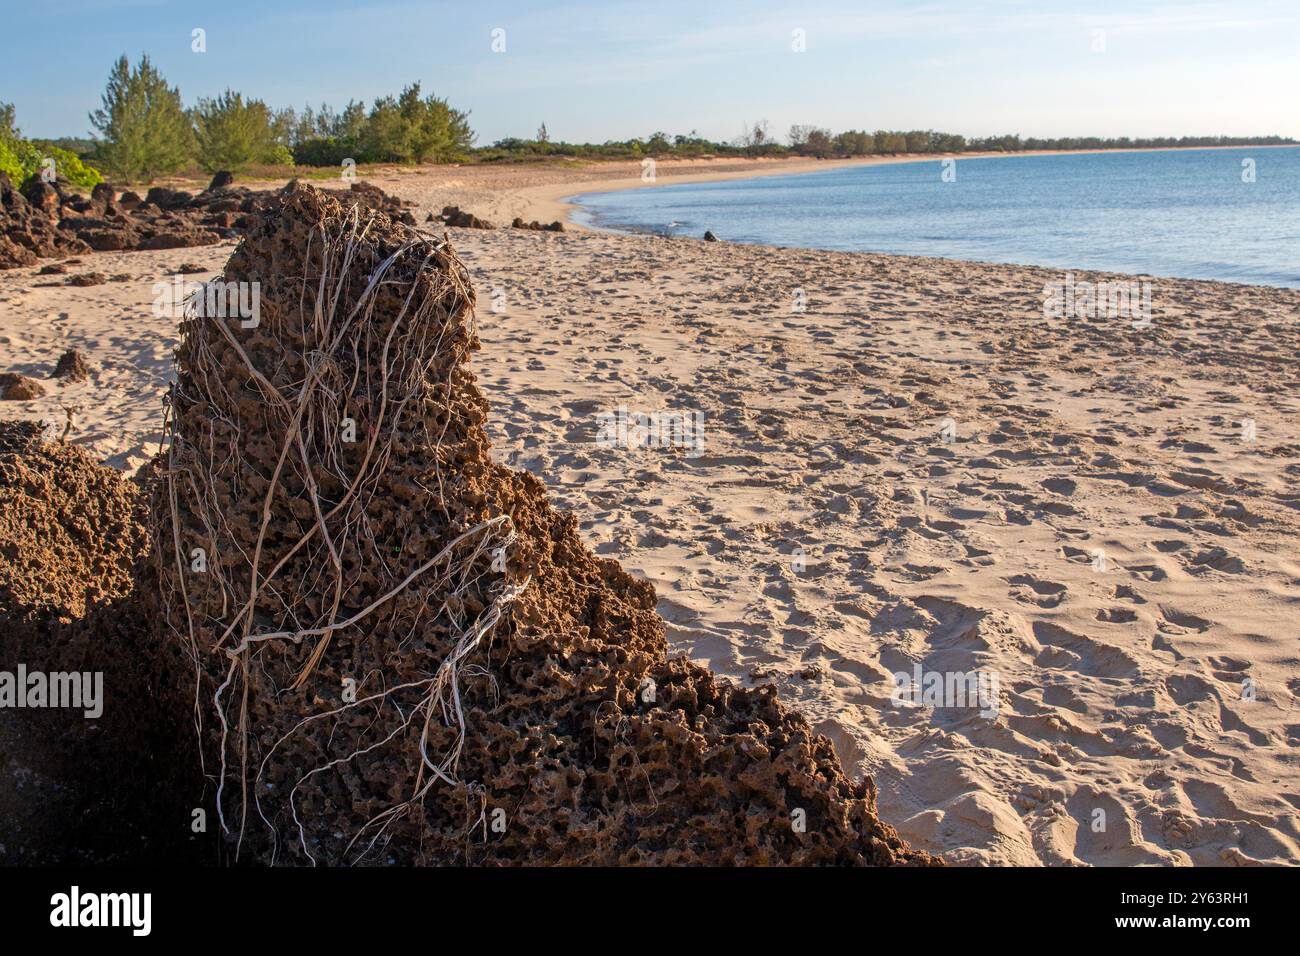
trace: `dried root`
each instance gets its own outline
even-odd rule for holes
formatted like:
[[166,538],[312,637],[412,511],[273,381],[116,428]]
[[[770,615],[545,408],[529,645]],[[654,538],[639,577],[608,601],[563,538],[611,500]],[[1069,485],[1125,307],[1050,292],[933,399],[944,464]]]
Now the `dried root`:
[[[443,659],[429,664],[429,678],[388,688],[294,723],[262,756],[262,768],[302,726],[357,708],[396,713],[396,725],[376,743],[365,741],[300,776],[299,783],[397,738],[415,725],[419,764],[408,795],[393,813],[420,801],[434,783],[464,787],[455,770],[466,731],[459,682],[465,659],[496,626],[504,609],[527,584],[507,582],[502,573],[516,535],[507,514],[476,521],[405,573],[401,570],[418,551],[392,554],[391,535],[375,536],[376,513],[388,503],[391,462],[415,442],[422,444],[438,484],[451,415],[430,407],[436,393],[454,387],[429,378],[454,373],[468,344],[472,293],[444,243],[409,234],[374,262],[374,218],[357,207],[334,209],[307,193],[296,200],[328,208],[305,236],[299,272],[247,280],[274,286],[281,306],[286,288],[296,290],[297,309],[272,308],[268,330],[245,329],[239,318],[202,317],[192,308],[182,325],[178,381],[172,390],[162,500],[167,512],[157,544],[165,579],[174,583],[182,612],[169,622],[188,647],[198,678],[218,655],[226,660],[225,674],[206,703],[196,694],[195,721],[201,735],[205,711],[217,720],[216,811],[224,832],[237,825],[241,842],[248,819],[254,728],[248,702],[259,675],[271,677],[276,695],[300,691],[312,682],[336,635],[354,637],[381,621],[389,629],[415,607],[456,635]],[[438,754],[431,750],[430,726],[455,727],[454,740]],[[237,824],[228,818],[230,777],[238,783]],[[305,856],[314,861],[292,799],[288,800]],[[251,798],[274,834],[255,786]],[[451,512],[444,500],[438,504],[447,531]],[[378,584],[383,592],[358,606],[357,596],[374,592]],[[420,695],[415,705],[401,703],[412,691]],[[292,680],[284,681],[284,666],[292,660]]]

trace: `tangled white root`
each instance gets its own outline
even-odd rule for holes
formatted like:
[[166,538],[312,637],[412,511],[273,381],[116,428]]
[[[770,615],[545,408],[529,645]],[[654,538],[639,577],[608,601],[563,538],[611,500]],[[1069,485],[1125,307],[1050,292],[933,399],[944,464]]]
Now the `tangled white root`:
[[[408,239],[376,267],[351,308],[342,307],[344,287],[372,223],[354,206],[340,219],[321,223],[303,260],[319,267],[319,275],[301,275],[302,297],[315,285],[310,320],[303,323],[301,348],[305,370],[302,380],[280,389],[250,359],[232,322],[191,317],[181,325],[188,372],[173,388],[167,424],[166,492],[172,518],[170,544],[188,636],[172,625],[188,644],[196,672],[195,729],[202,735],[201,676],[203,655],[223,653],[229,660],[226,676],[211,698],[221,730],[216,806],[223,833],[231,833],[225,810],[228,741],[234,724],[238,734],[241,800],[238,845],[242,845],[249,802],[249,676],[262,650],[275,642],[317,642],[289,689],[300,688],[322,661],[335,634],[357,626],[409,588],[433,597],[453,627],[454,645],[427,679],[393,686],[297,722],[264,755],[253,781],[258,814],[275,837],[276,829],[262,811],[258,783],[269,759],[282,743],[305,726],[362,706],[393,705],[401,719],[390,733],[302,775],[289,794],[289,807],[304,853],[315,863],[294,801],[303,782],[388,743],[420,720],[420,766],[407,799],[367,822],[348,844],[348,851],[369,829],[375,831],[358,860],[368,852],[397,818],[414,809],[437,782],[474,789],[456,775],[466,731],[459,684],[469,656],[495,628],[505,609],[529,584],[498,581],[479,584],[517,540],[509,515],[498,515],[459,532],[440,552],[397,580],[374,537],[365,513],[391,460],[396,428],[418,426],[435,455],[445,434],[431,434],[420,414],[403,415],[429,393],[428,377],[454,318],[437,312],[449,291],[468,303],[470,295],[456,271],[424,268],[444,251],[440,242],[422,235]],[[251,554],[239,544],[228,523],[234,479],[214,480],[240,454],[242,430],[254,424],[218,411],[237,407],[212,346],[219,336],[236,353],[262,398],[260,429],[279,437],[278,457],[261,503],[260,521]],[[377,382],[357,360],[373,343],[375,300],[395,264],[413,253],[424,256],[421,271],[430,281],[413,282],[382,343]],[[265,571],[263,549],[273,522],[275,494],[291,473],[311,506],[311,524]],[[188,586],[182,531],[188,518],[202,526],[209,584],[219,589],[221,615],[197,622]],[[340,606],[360,569],[349,579],[343,554],[365,555],[363,563],[394,583],[383,594],[356,612],[342,616]],[[349,470],[343,445],[349,411],[364,418],[366,438],[359,465]],[[438,756],[428,751],[433,721],[457,728],[454,745]],[[278,627],[258,627],[259,600],[277,606]],[[489,598],[487,605],[469,620],[464,597],[472,590]],[[326,612],[313,615],[302,595],[330,594]],[[347,490],[335,501],[322,500],[319,485],[323,479]],[[182,427],[176,410],[197,405],[212,412],[210,418],[188,417]],[[298,580],[283,577],[292,558],[305,549]],[[220,633],[209,647],[200,647],[199,633]],[[227,697],[237,679],[243,688],[237,704]],[[418,695],[403,711],[402,697]],[[353,360],[350,375],[341,359]]]

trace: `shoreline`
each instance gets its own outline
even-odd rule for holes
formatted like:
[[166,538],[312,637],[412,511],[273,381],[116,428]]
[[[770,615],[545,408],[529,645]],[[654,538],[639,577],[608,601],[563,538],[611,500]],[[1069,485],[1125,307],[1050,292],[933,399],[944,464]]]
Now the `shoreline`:
[[[598,224],[589,208],[577,200],[583,196],[669,185],[748,180],[784,175],[795,176],[859,166],[880,166],[940,161],[949,158],[980,159],[1026,156],[1069,156],[1107,153],[1174,152],[1201,150],[1251,149],[1256,147],[1168,147],[1156,148],[1074,150],[1070,151],[985,152],[970,154],[940,153],[911,156],[877,157],[826,161],[790,162],[783,166],[674,175],[665,180],[630,182],[626,180],[605,179],[586,184],[581,191],[567,194],[559,185],[537,188],[535,200],[553,206],[563,217],[566,228],[624,236],[655,236],[668,239],[699,239],[699,236],[656,231],[653,227],[613,226]],[[832,248],[827,246],[723,238],[727,243],[768,248],[836,252],[860,252],[868,254],[926,258],[942,261],[1045,269],[1060,272],[1087,273],[1145,279],[1211,282],[1225,285],[1288,290],[1300,289],[1295,278],[1285,277],[1254,280],[1195,276],[1164,272],[1044,262],[1035,260],[982,259],[963,256],[948,256],[922,252]],[[1272,149],[1299,149],[1299,144],[1258,147]]]
[[[529,195],[532,201],[557,213],[554,217],[565,223],[566,228],[589,229],[593,227],[576,220],[573,213],[583,207],[573,200],[580,195],[657,187],[669,185],[730,181],[784,175],[792,176],[862,166],[879,166],[931,162],[950,158],[971,159],[1089,155],[1095,154],[1173,152],[1204,150],[1300,148],[1300,144],[1278,144],[1255,147],[1232,146],[1065,150],[1033,150],[1010,152],[987,151],[979,152],[908,154],[889,156],[873,156],[823,160],[803,159],[743,160],[757,164],[748,170],[721,170],[674,175],[669,165],[666,180],[642,181],[640,177],[599,179],[587,184],[579,192],[568,192],[559,185],[539,187]],[[671,160],[657,163],[656,172]]]
[[[1297,149],[1300,143],[1256,146],[1158,147],[1148,148],[906,154],[818,160],[804,157],[758,158],[741,157],[669,158],[656,161],[656,181],[642,182],[640,160],[607,159],[575,161],[566,163],[538,162],[368,167],[358,172],[358,181],[370,182],[436,212],[444,205],[455,205],[502,227],[517,217],[544,222],[562,221],[569,230],[589,229],[570,215],[578,205],[570,201],[576,195],[679,184],[710,182],[784,175],[797,175],[852,167],[931,162],[948,158],[969,159],[1242,149]],[[237,183],[254,188],[272,188],[285,185],[294,176],[236,176]],[[160,178],[154,185],[201,190],[207,181],[184,176]],[[305,179],[312,184],[328,188],[338,184],[332,180]]]

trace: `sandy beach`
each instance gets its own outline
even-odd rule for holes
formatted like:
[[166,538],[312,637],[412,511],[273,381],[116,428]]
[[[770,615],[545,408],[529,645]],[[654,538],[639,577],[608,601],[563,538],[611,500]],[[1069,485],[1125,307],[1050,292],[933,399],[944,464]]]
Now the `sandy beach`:
[[[587,544],[654,585],[673,649],[742,684],[771,683],[833,742],[848,774],[876,779],[881,816],[915,846],[962,864],[1234,865],[1300,863],[1300,661],[1292,628],[1300,592],[1300,492],[1298,291],[1177,279],[1151,279],[1153,322],[1137,329],[1127,319],[1044,318],[1043,287],[1064,278],[1061,270],[595,233],[570,227],[566,234],[450,229],[453,243],[474,278],[481,349],[472,364],[489,401],[492,444],[501,463],[533,472],[579,521]],[[215,276],[235,246],[228,242],[198,249],[81,255],[68,273],[102,272],[107,283],[79,288],[33,267],[0,272],[0,337],[10,370],[45,382],[44,398],[4,402],[3,416],[48,421],[106,463],[133,473],[157,450],[177,328],[154,310],[155,288],[187,263]],[[450,167],[387,172],[371,181],[416,204],[417,222],[453,203],[494,223],[564,218],[568,195],[638,185],[639,163],[581,167]],[[998,676],[995,712],[896,705],[894,673],[982,671]],[[612,446],[601,439],[601,414],[628,412],[702,415],[703,448]],[[658,163],[657,182],[813,170],[835,162]],[[66,349],[81,349],[92,368],[89,382],[62,385],[48,377]],[[1079,271],[1078,281],[1129,280]]]

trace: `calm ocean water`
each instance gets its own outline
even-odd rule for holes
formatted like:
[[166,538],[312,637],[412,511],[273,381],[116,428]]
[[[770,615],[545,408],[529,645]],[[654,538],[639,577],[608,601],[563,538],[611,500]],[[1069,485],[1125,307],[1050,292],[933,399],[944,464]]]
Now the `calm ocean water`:
[[[700,237],[707,228],[726,241],[853,251],[868,251],[1300,287],[1300,147],[956,159],[955,181],[944,182],[940,160],[711,183],[670,185],[578,196],[579,218],[601,228]],[[1254,182],[1243,182],[1243,160],[1254,160]]]

